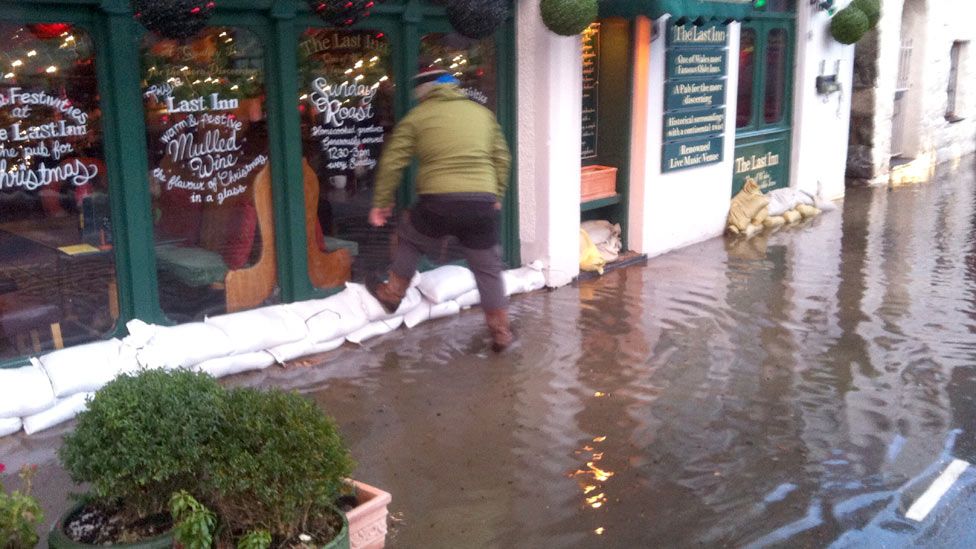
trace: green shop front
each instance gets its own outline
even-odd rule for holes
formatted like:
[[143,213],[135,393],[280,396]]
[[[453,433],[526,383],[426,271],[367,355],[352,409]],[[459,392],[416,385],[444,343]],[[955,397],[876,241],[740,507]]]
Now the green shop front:
[[[171,325],[266,305],[323,297],[387,264],[395,226],[373,229],[366,224],[377,163],[389,131],[411,106],[409,78],[420,70],[439,68],[454,72],[468,96],[494,110],[514,145],[514,26],[510,18],[491,36],[477,40],[455,33],[440,6],[418,0],[388,0],[352,26],[336,26],[315,14],[305,0],[220,0],[204,28],[185,39],[165,39],[141,26],[127,0],[13,1],[0,4],[0,9],[0,189],[0,367],[21,364],[27,356],[118,335],[130,319]],[[518,264],[515,186],[506,199],[503,240],[507,262]],[[404,207],[413,199],[410,173],[398,199]],[[453,260],[450,248],[433,261]]]

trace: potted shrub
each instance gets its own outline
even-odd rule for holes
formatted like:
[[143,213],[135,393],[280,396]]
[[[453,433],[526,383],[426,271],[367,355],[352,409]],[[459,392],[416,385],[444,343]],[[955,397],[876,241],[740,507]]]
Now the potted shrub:
[[176,542],[188,549],[216,546],[261,547],[348,547],[347,519],[332,505],[353,465],[332,420],[301,396],[278,391],[226,390],[208,375],[183,371],[149,371],[120,377],[97,393],[88,410],[80,415],[75,432],[67,436],[59,456],[74,482],[90,483],[90,491],[78,506],[69,511],[49,535],[50,547],[84,547],[78,542],[124,544],[139,547],[170,547]]
[[[12,492],[8,494],[5,490],[1,479],[0,482],[0,547],[12,549],[26,549],[35,547],[38,541],[36,529],[43,520],[43,514],[39,504],[32,495],[32,483],[36,468],[24,466],[19,473],[24,488]],[[0,462],[0,475],[4,472],[5,466]]]

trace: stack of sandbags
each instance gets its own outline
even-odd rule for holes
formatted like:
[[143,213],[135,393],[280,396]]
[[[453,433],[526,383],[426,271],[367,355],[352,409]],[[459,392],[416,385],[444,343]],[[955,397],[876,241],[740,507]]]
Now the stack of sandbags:
[[761,230],[766,219],[770,215],[768,211],[769,199],[763,195],[757,183],[752,178],[748,178],[742,190],[733,197],[727,219],[726,230],[728,234],[750,236]]
[[785,188],[772,191],[766,195],[769,200],[768,211],[769,215],[764,224],[767,228],[773,228],[793,223],[819,215],[822,211],[815,206],[816,198],[805,192],[791,188]]

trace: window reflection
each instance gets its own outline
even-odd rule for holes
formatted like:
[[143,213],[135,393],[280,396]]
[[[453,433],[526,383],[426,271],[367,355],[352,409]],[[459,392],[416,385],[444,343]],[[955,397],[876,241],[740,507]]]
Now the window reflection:
[[187,44],[146,33],[142,46],[144,110],[146,119],[155,243],[162,310],[175,322],[259,306],[273,297],[276,280],[270,172],[264,90],[263,48],[256,36],[248,30],[230,27],[209,27]]
[[754,87],[755,69],[756,34],[755,29],[743,28],[741,34],[739,56],[739,68],[736,127],[741,128],[751,125],[753,113]]
[[94,48],[88,31],[68,23],[26,24],[0,23],[0,35],[5,36],[0,51],[0,361],[100,338],[111,331],[118,313],[108,182],[105,165]]
[[375,173],[384,142],[395,123],[394,107],[395,89],[390,45],[382,32],[367,30],[310,28],[304,33],[299,43],[300,83],[299,107],[302,124],[307,243],[310,278],[316,287],[335,287],[352,278],[359,279],[367,272],[384,269],[389,261],[390,244],[395,230],[393,223],[379,229],[368,226],[367,219],[372,203]]
[[496,51],[494,38],[475,40],[456,33],[430,33],[423,36],[421,41],[418,71],[433,69],[441,69],[451,71],[461,82],[461,88],[470,98],[497,113],[497,88]]

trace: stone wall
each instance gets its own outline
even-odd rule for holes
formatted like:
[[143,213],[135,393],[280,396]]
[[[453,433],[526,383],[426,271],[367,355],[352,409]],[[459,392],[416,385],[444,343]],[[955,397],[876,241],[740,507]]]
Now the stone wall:
[[[884,0],[882,17],[878,27],[859,42],[856,49],[854,85],[847,173],[849,183],[887,184],[891,178],[891,161],[893,149],[895,103],[904,28],[914,42],[909,85],[903,106],[907,115],[902,151],[905,161],[915,159],[925,173],[939,163],[955,161],[976,151],[976,47],[976,28],[971,24],[976,17],[976,4],[970,0]],[[951,48],[955,41],[969,41],[968,61],[957,78],[962,91],[958,103],[963,120],[951,121],[946,119]]]

